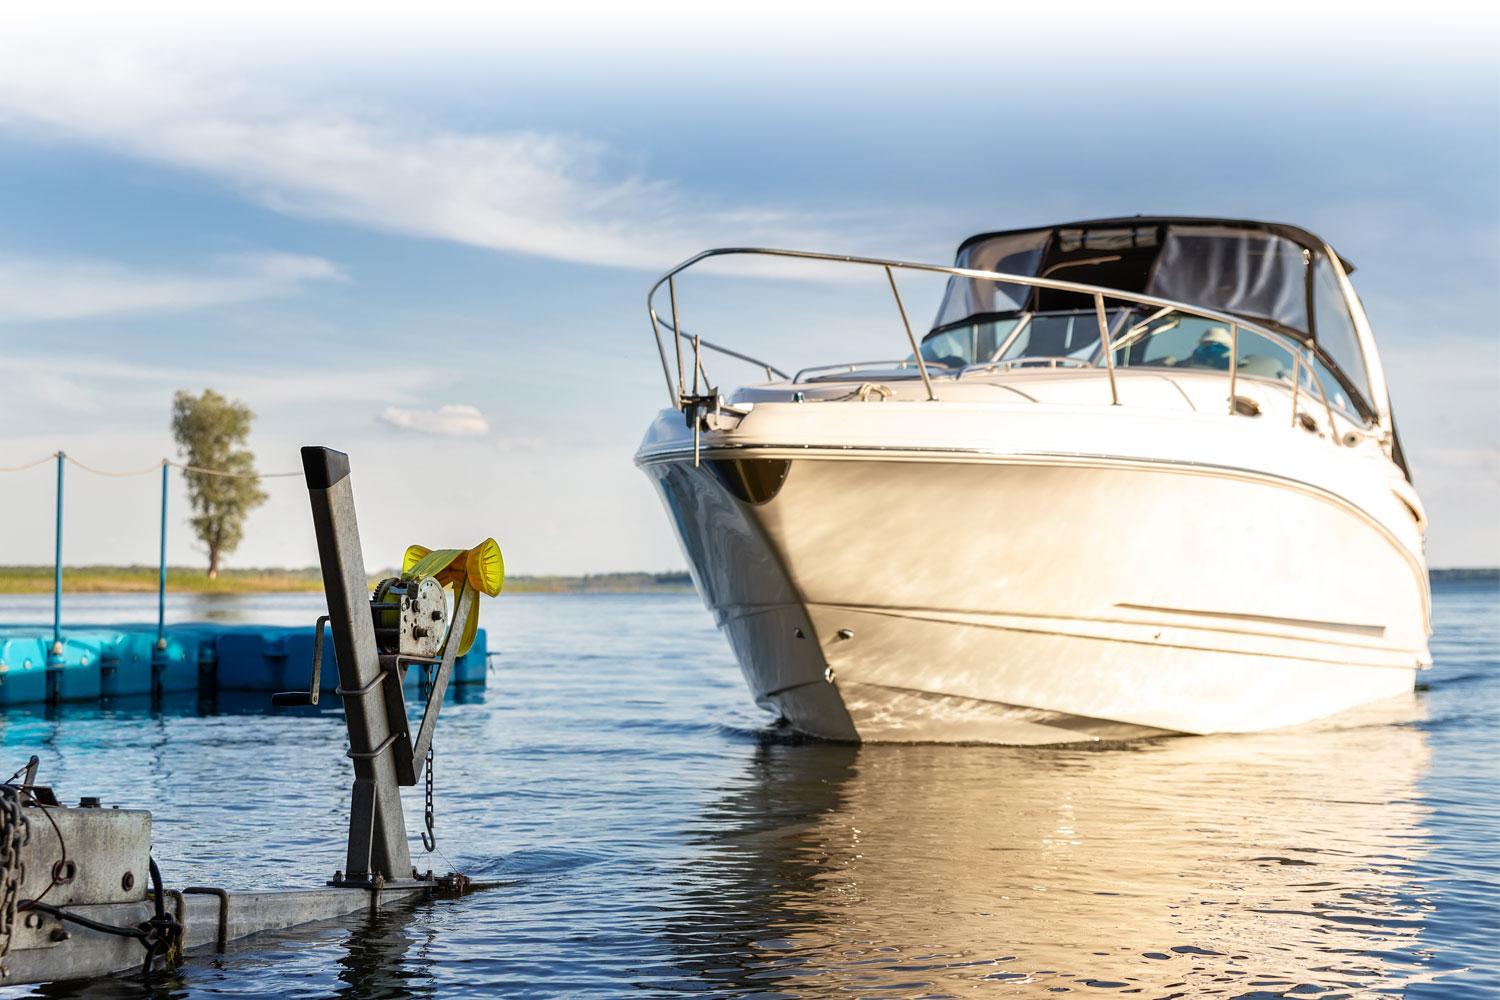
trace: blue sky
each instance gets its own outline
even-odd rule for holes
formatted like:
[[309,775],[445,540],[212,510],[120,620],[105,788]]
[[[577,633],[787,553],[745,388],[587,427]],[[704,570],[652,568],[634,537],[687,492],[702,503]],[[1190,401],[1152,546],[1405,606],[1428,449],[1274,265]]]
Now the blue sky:
[[[259,414],[252,442],[263,470],[295,469],[298,444],[329,443],[353,454],[369,563],[392,564],[406,542],[459,543],[496,535],[514,573],[678,568],[683,560],[632,452],[664,393],[641,302],[654,273],[706,245],[757,243],[943,261],[969,232],[1107,214],[1235,214],[1300,222],[1351,258],[1389,370],[1399,422],[1432,523],[1428,552],[1433,565],[1500,564],[1500,90],[1495,16],[1438,4],[1405,21],[1265,4],[1241,21],[1170,6],[1070,5],[1066,20],[960,5],[896,18],[803,5],[767,4],[750,20],[662,6],[510,20],[440,3],[402,21],[334,5],[314,19],[272,4],[203,19],[189,9],[147,7],[124,20],[99,4],[0,18],[0,301],[1,467],[63,448],[95,466],[138,468],[171,451],[167,417],[173,390],[210,386],[244,400]],[[861,287],[760,278],[685,288],[685,309],[780,361],[836,360],[890,342],[888,305]],[[69,471],[67,560],[148,563],[155,555],[155,480],[103,480]],[[311,564],[316,557],[299,482],[276,480],[230,565]],[[5,563],[50,561],[52,478],[44,468],[0,480]],[[381,494],[381,482],[431,488],[429,505]],[[174,563],[201,559],[182,525],[170,546]],[[935,292],[914,288],[915,313],[929,315]],[[807,353],[808,330],[828,335],[822,352]],[[709,290],[733,305],[714,313]]]

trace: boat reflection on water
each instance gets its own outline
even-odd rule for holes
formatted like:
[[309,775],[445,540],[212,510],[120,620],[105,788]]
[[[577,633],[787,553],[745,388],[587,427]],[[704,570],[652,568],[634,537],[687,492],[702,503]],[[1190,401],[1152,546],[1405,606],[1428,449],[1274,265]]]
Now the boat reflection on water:
[[699,841],[705,851],[689,892],[693,917],[667,931],[682,967],[720,988],[806,996],[846,990],[948,994],[984,987],[986,995],[1039,995],[1054,989],[1090,987],[1161,996],[1357,993],[1430,978],[1420,939],[1428,903],[1410,868],[1427,844],[1415,788],[1429,758],[1416,698],[1405,698],[1295,732],[1169,739],[1092,751],[984,746],[765,745],[757,749],[747,781],[710,807]]

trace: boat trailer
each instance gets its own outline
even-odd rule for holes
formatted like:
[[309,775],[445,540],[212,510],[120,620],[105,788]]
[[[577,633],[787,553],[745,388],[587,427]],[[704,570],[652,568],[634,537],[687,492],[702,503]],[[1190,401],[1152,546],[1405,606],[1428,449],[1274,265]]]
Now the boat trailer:
[[[62,805],[51,788],[36,783],[38,760],[35,756],[0,789],[0,986],[92,978],[137,969],[145,974],[178,964],[191,951],[224,952],[235,939],[423,897],[461,896],[481,887],[457,872],[439,876],[413,868],[399,789],[427,778],[429,794],[423,845],[432,850],[430,791],[432,737],[456,655],[474,633],[479,591],[498,594],[499,578],[476,587],[474,573],[407,574],[381,582],[372,596],[366,582],[347,454],[327,448],[306,446],[301,451],[329,614],[317,620],[309,690],[273,694],[274,706],[316,705],[319,697],[324,624],[331,627],[353,771],[345,864],[324,886],[287,890],[239,891],[201,887],[167,890],[150,852],[151,814],[148,810],[103,808],[97,798],[83,798],[75,808]],[[424,671],[425,708],[413,738],[402,681],[410,668]],[[414,546],[406,557],[429,555],[425,568],[481,551],[431,553]],[[449,620],[441,579],[454,585],[453,612]],[[500,555],[492,540],[485,542],[496,564]]]

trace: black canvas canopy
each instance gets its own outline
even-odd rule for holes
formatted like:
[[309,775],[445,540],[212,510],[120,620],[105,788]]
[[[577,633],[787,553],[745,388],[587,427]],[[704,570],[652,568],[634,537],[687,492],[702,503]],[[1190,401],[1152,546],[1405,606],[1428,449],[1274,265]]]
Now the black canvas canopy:
[[[1324,241],[1301,227],[1278,223],[1216,218],[1133,216],[979,234],[964,241],[957,252],[957,266],[1034,277],[1046,277],[1159,297],[1230,314],[1275,330],[1310,346],[1348,389],[1360,410],[1371,414],[1369,382],[1350,307]],[[1021,313],[1092,309],[1092,298],[1078,293],[955,277],[950,282],[933,329],[933,334],[968,324],[1013,317]],[[1347,274],[1353,267],[1340,258],[1338,263]]]

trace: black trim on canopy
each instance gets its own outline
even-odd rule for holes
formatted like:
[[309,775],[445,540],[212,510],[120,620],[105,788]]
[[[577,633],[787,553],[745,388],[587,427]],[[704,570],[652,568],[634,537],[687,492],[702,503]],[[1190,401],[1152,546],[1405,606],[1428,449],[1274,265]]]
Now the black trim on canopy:
[[[1328,244],[1309,230],[1291,224],[1242,219],[1186,216],[1153,216],[1138,215],[1076,221],[1040,226],[1021,227],[1013,229],[985,232],[968,237],[958,247],[959,254],[973,244],[997,237],[1080,228],[1123,227],[1140,227],[1186,225],[1216,226],[1266,232],[1285,237],[1306,249],[1321,253]],[[1352,275],[1356,267],[1340,254],[1339,260],[1345,272]]]

